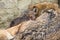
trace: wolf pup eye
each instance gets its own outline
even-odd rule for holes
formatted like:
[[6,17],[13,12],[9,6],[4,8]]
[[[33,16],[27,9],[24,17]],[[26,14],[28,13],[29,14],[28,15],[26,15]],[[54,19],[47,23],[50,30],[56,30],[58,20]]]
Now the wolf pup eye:
[[37,12],[38,12],[38,9],[35,5],[32,10],[32,11]]

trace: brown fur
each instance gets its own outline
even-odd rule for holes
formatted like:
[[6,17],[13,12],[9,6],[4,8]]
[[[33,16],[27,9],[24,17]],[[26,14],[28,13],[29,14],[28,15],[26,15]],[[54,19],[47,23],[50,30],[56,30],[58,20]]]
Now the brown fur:
[[32,10],[34,9],[34,7],[38,10],[37,13],[36,17],[37,17],[42,14],[40,12],[44,9],[52,9],[57,10],[58,8],[58,4],[53,3],[49,3],[45,2],[43,3],[38,3],[34,5],[29,5],[29,9]]

